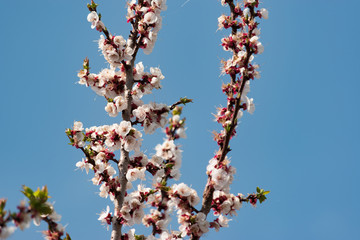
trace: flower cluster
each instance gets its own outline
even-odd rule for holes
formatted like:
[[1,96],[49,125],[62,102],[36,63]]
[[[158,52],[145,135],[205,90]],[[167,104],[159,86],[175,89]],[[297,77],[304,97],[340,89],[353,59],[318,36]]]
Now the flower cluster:
[[132,182],[138,179],[145,180],[145,174],[146,168],[148,164],[148,160],[147,156],[143,153],[142,152],[138,152],[136,153],[130,157],[130,160],[126,177],[129,182]]
[[179,184],[174,184],[172,187],[172,191],[171,195],[172,205],[177,209],[178,221],[180,225],[179,229],[182,234],[180,235],[184,238],[187,235],[193,235],[200,236],[205,233],[208,232],[209,224],[206,220],[206,215],[202,213],[194,214],[194,207],[199,203],[200,199],[198,196],[196,191],[183,183]]
[[174,178],[178,180],[180,176],[180,172],[179,172],[181,165],[181,151],[178,146],[175,145],[174,140],[165,140],[162,144],[158,144],[155,149],[156,149],[156,154],[154,158],[152,159],[159,161],[159,159],[161,159],[164,166],[161,171],[160,171],[154,176],[157,177],[161,177],[165,175],[169,178]]
[[170,188],[166,187],[165,184],[158,184],[154,194],[150,195],[147,199],[147,204],[152,207],[149,214],[145,215],[142,222],[146,227],[152,227],[153,235],[157,234],[161,234],[166,231],[168,226],[171,221],[170,212],[172,211],[171,206],[171,202],[169,196]]
[[[167,8],[166,4],[166,0],[145,0],[136,2],[136,0],[133,0],[128,4],[127,15],[128,22],[131,22],[136,31],[140,34],[141,38],[138,44],[141,49],[142,47],[145,54],[150,54],[152,51],[156,42],[159,30],[161,29],[162,23],[161,11],[165,11]],[[136,22],[136,19],[140,19],[140,20]]]
[[232,166],[230,165],[230,161],[226,158],[224,161],[220,162],[215,158],[214,158],[209,161],[209,165],[207,167],[207,174],[211,177],[212,183],[213,186],[215,190],[220,190],[225,192],[229,192],[230,188],[230,184],[231,184],[233,180],[233,176],[236,172],[236,169]]
[[134,52],[134,49],[130,47],[129,41],[127,41],[121,36],[111,36],[111,40],[105,39],[101,34],[101,36],[98,42],[98,46],[104,56],[105,59],[109,62],[112,67],[119,67],[122,65],[122,61],[128,61],[132,60],[132,56]]
[[[101,185],[99,196],[106,198],[109,196],[111,200],[114,200],[115,194],[120,187],[120,183],[118,177],[115,176],[116,170],[111,165],[109,161],[117,161],[113,152],[122,148],[129,152],[134,150],[136,154],[133,158],[135,163],[140,157],[146,159],[146,156],[141,156],[140,149],[142,139],[141,138],[142,135],[139,131],[132,127],[131,123],[127,121],[122,121],[120,124],[106,125],[98,127],[91,127],[84,130],[81,122],[75,122],[73,129],[68,129],[66,132],[73,145],[79,147],[78,141],[80,138],[82,143],[80,147],[86,155],[86,158],[76,163],[76,166],[81,169],[85,169],[88,174],[89,169],[93,170],[95,175],[92,179],[93,185]],[[131,181],[137,176],[134,171],[132,173],[130,170],[127,176]],[[143,167],[143,174],[145,170],[146,162]]]
[[226,193],[223,191],[216,190],[213,195],[213,200],[212,204],[214,212],[214,215],[217,216],[221,214],[226,215],[237,215],[236,210],[239,210],[241,206],[241,198],[229,193]]
[[191,235],[195,237],[199,237],[203,235],[205,233],[209,231],[210,223],[206,220],[206,216],[205,214],[201,212],[195,215],[193,214],[186,213],[182,213],[180,212],[178,219],[180,226],[179,230],[183,233],[182,234],[181,236],[185,237],[187,235]]
[[129,194],[124,198],[124,202],[119,213],[116,213],[122,224],[127,224],[125,225],[131,226],[135,224],[140,224],[145,214],[144,215],[144,211],[145,205],[142,203],[146,200],[146,196],[150,194],[152,189],[148,188],[143,188],[140,184],[138,187],[138,191],[135,191]]
[[151,67],[150,69],[150,73],[144,72],[144,67],[142,62],[139,62],[135,67],[133,71],[134,77],[134,81],[138,84],[135,84],[132,90],[132,95],[137,97],[141,99],[143,95],[151,94],[153,89],[160,89],[161,87],[161,83],[160,81],[164,79],[164,77],[160,69]]
[[[131,107],[133,115],[139,123],[144,124],[146,133],[153,133],[157,126],[164,127],[167,115],[163,115],[161,119],[158,120],[157,115],[166,114],[169,110],[166,105],[153,103],[148,105],[144,105],[141,99],[145,94],[151,94],[153,89],[160,89],[161,87],[160,81],[164,79],[160,69],[158,68],[150,68],[150,73],[144,72],[144,67],[141,61],[135,67],[133,70],[133,78],[136,83],[131,90],[132,99],[132,103]],[[104,69],[98,74],[89,73],[89,60],[85,59],[84,64],[84,68],[79,72],[78,76],[80,79],[79,84],[92,87],[90,88],[97,94],[106,98],[108,103],[105,108],[106,112],[112,117],[116,117],[119,113],[128,108],[128,103],[126,99],[126,75],[124,66],[118,72],[114,69]]]
[[137,122],[142,124],[141,125],[144,127],[144,131],[146,134],[150,134],[154,133],[157,128],[164,128],[165,124],[167,123],[167,119],[166,118],[168,115],[169,110],[168,106],[164,104],[150,103],[151,104],[146,104],[139,106],[135,109],[132,111],[133,115],[136,119]]
[[[200,200],[195,190],[191,189],[184,184],[175,185],[166,188],[167,179],[176,179],[180,178],[181,149],[173,142],[177,139],[186,137],[185,130],[185,119],[180,117],[183,108],[178,106],[170,107],[163,104],[152,103],[140,105],[132,104],[133,108],[132,115],[134,122],[126,121],[108,126],[93,127],[84,129],[81,122],[75,122],[73,128],[65,130],[71,143],[85,153],[86,158],[76,164],[78,168],[88,171],[92,169],[95,175],[92,180],[95,185],[100,185],[100,196],[105,198],[110,196],[110,200],[114,201],[115,195],[121,188],[121,184],[115,170],[111,165],[111,161],[118,163],[113,152],[122,148],[128,152],[134,150],[134,154],[130,157],[126,174],[127,184],[126,188],[130,189],[133,181],[138,179],[145,180],[145,170],[154,176],[155,189],[145,188],[140,187],[137,191],[127,194],[124,199],[121,209],[112,215],[109,208],[100,215],[99,219],[102,223],[110,225],[115,218],[122,224],[131,225],[143,222],[145,226],[153,227],[153,232],[162,236],[179,236],[179,234],[166,232],[171,219],[170,212],[174,208],[189,215],[193,216],[194,207]],[[165,132],[167,137],[162,144],[158,144],[155,148],[156,152],[150,159],[140,150],[141,133],[132,126],[139,123],[144,127],[145,133],[152,133],[158,127],[164,128],[168,122]],[[145,201],[150,206],[156,208],[150,210],[150,214],[144,215]],[[194,221],[197,217],[191,219],[192,228],[198,225]],[[137,135],[140,137],[132,142],[128,140]],[[173,109],[171,118],[167,119],[169,110]],[[185,221],[183,225],[189,229],[190,222]],[[182,100],[182,105],[191,100]],[[140,144],[134,147],[131,142]],[[185,235],[190,234],[189,230]]]
[[97,5],[92,2],[92,5],[88,5],[90,12],[87,17],[87,20],[92,23],[91,28],[95,28],[100,32],[104,32],[107,38],[101,35],[98,43],[99,48],[104,56],[104,57],[109,63],[113,68],[118,67],[122,64],[122,61],[129,61],[133,58],[134,50],[130,43],[130,40],[126,41],[122,36],[113,36],[109,33],[104,24],[101,20],[101,15],[98,14],[96,10]]
[[104,69],[98,74],[93,74],[89,72],[89,63],[88,59],[85,59],[84,64],[84,69],[80,71],[78,75],[80,79],[79,84],[83,85],[90,86],[95,93],[106,98],[108,103],[105,109],[111,117],[115,117],[122,111],[128,107],[125,98],[125,90],[126,76],[123,69],[119,71],[115,71],[114,69]]

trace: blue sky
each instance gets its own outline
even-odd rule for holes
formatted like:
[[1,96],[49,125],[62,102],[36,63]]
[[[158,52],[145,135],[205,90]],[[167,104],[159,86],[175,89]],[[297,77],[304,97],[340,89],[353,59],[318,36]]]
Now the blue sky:
[[[355,0],[341,2],[333,0],[282,0],[270,1],[264,0],[262,6],[269,10],[270,18],[261,22],[261,40],[266,50],[254,61],[260,64],[262,78],[253,82],[249,96],[254,98],[256,109],[254,114],[244,116],[238,129],[238,137],[231,142],[232,151],[230,155],[237,172],[232,189],[233,193],[251,193],[258,186],[270,190],[269,200],[256,208],[244,206],[226,229],[218,233],[210,231],[203,239],[281,239],[358,239],[359,216],[360,210],[358,185],[360,129],[358,58],[360,51],[357,45],[360,40],[358,13],[360,2]],[[0,120],[2,128],[1,151],[0,197],[7,197],[11,210],[24,198],[19,191],[24,183],[32,188],[47,185],[57,210],[73,239],[108,239],[110,234],[97,220],[98,214],[111,202],[97,196],[98,188],[89,182],[92,176],[75,170],[75,163],[83,158],[81,152],[69,146],[64,130],[72,125],[75,119],[87,126],[110,124],[121,120],[108,117],[104,110],[105,100],[95,95],[91,90],[77,84],[77,71],[81,68],[83,59],[88,55],[93,72],[98,72],[107,65],[98,51],[95,41],[99,38],[98,32],[92,30],[86,19],[88,12],[84,1],[64,1],[39,0],[35,1],[5,1],[1,3],[2,13],[0,17],[2,28],[0,66],[3,92],[0,96]],[[184,114],[187,118],[187,139],[181,141],[183,156],[182,181],[192,186],[201,195],[206,179],[205,168],[217,147],[210,134],[219,127],[213,120],[211,113],[215,112],[215,108],[226,103],[220,87],[227,77],[220,77],[220,60],[229,57],[220,46],[221,37],[228,35],[228,31],[217,31],[217,17],[229,11],[216,0],[179,0],[169,0],[168,11],[164,12],[164,23],[153,53],[148,56],[140,54],[138,58],[146,67],[159,66],[164,74],[163,89],[148,97],[148,100],[171,104],[184,96],[194,99],[194,103],[185,107]],[[112,33],[126,36],[130,30],[125,21],[125,1],[119,0],[99,1],[104,23]],[[10,239],[39,239],[41,228],[32,227],[23,233],[18,231]],[[143,147],[151,154],[164,136],[160,133],[155,136],[145,136]]]

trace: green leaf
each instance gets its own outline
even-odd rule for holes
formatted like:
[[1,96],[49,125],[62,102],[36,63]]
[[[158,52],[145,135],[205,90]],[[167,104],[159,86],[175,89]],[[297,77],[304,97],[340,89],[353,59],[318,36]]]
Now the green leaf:
[[161,184],[162,186],[166,186],[167,184],[167,183],[166,179],[162,179]]
[[44,215],[48,215],[52,213],[53,211],[52,207],[51,207],[47,204],[42,204],[36,208],[36,210],[40,213],[38,214]]
[[[166,186],[162,186],[161,185],[160,190],[167,192],[171,189],[170,187]],[[165,184],[166,184],[166,183],[165,182]]]
[[23,191],[21,191],[29,200],[34,197],[34,195],[33,197],[34,193],[32,189],[24,185],[23,186]]
[[184,98],[180,98],[180,102],[185,105],[187,104],[185,103],[192,103],[193,101],[193,99],[189,99],[185,97]]
[[43,203],[47,201],[49,197],[48,195],[48,191],[47,186],[44,186],[40,191],[39,187],[36,192],[35,191],[34,195],[39,201],[43,202]]
[[128,135],[133,136],[135,134],[135,130],[133,129],[131,129],[128,134]]
[[271,191],[267,191],[263,192],[263,195],[269,194],[270,192]]
[[98,5],[99,4],[97,4],[93,1],[91,1],[91,4],[87,4],[87,9],[88,7],[89,11],[96,11],[96,9]]
[[260,195],[260,197],[258,197],[258,198],[260,202],[261,203],[267,199],[264,195]]
[[66,136],[70,136],[72,133],[71,128],[70,130],[69,128],[65,130],[65,133],[68,135]]
[[157,192],[156,190],[151,189],[147,195],[148,196],[149,196]]
[[67,233],[66,234],[66,238],[65,236],[64,240],[71,240],[70,235]]
[[259,194],[260,192],[260,188],[258,187],[257,186],[256,190]]
[[47,215],[51,214],[53,210],[51,205],[48,204],[47,201],[50,196],[48,196],[48,190],[46,186],[45,185],[42,189],[38,188],[35,192],[30,188],[24,185],[22,193],[29,199],[28,204],[29,202],[30,207],[36,211],[40,214]]
[[168,163],[167,165],[166,163],[166,168],[171,168],[175,165],[172,163]]
[[196,214],[195,216],[191,216],[190,219],[191,224],[195,224],[196,222]]
[[231,124],[229,124],[225,126],[225,128],[226,132],[230,132],[231,128]]
[[6,210],[5,212],[4,210],[6,203],[6,199],[0,199],[0,219],[1,217],[1,216],[6,214]]
[[144,235],[135,235],[135,240],[145,240],[146,239]]
[[176,106],[174,110],[172,111],[172,115],[180,115],[182,111],[182,107]]

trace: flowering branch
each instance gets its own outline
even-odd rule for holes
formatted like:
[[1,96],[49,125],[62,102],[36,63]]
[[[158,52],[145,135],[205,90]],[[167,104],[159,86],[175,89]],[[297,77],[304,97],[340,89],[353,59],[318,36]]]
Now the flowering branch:
[[[6,239],[18,228],[21,230],[28,228],[32,218],[35,225],[39,226],[41,221],[47,222],[48,226],[48,230],[42,232],[46,240],[72,240],[67,232],[64,238],[63,236],[65,229],[59,222],[61,220],[61,216],[57,214],[53,208],[52,204],[48,203],[47,201],[49,197],[48,195],[48,191],[46,186],[41,189],[37,189],[35,192],[27,186],[23,186],[23,190],[22,192],[28,199],[28,205],[23,201],[17,208],[18,212],[11,213],[4,210],[6,205],[6,199],[0,199],[0,239]],[[9,226],[7,225],[13,221],[14,226]]]
[[[219,109],[215,119],[222,124],[223,130],[219,133],[215,133],[214,139],[219,144],[219,149],[207,168],[208,180],[204,191],[201,212],[206,216],[213,206],[215,195],[220,193],[216,191],[224,191],[225,193],[229,191],[229,185],[232,181],[232,175],[236,169],[229,165],[230,161],[227,159],[227,155],[231,150],[229,146],[230,139],[236,134],[235,130],[238,123],[238,119],[242,117],[243,113],[241,110],[248,110],[249,113],[253,113],[254,109],[253,100],[246,96],[250,89],[249,80],[261,76],[256,70],[259,65],[252,65],[253,55],[263,53],[263,45],[258,41],[260,32],[258,28],[259,23],[255,21],[256,17],[262,17],[266,19],[268,14],[266,9],[256,10],[259,4],[258,0],[246,0],[244,6],[243,10],[238,2],[235,6],[234,0],[221,0],[223,6],[227,4],[230,9],[230,16],[222,15],[219,19],[219,29],[224,28],[231,28],[231,36],[222,39],[222,45],[225,51],[231,51],[233,55],[231,59],[223,62],[223,73],[228,74],[231,80],[229,84],[223,85],[223,91],[227,96],[227,107]],[[245,202],[256,203],[256,198],[252,197]],[[197,239],[200,237],[192,234],[192,239]],[[239,198],[240,202],[246,199]],[[261,202],[265,199],[261,198]],[[255,196],[253,194],[248,196]]]
[[[137,5],[134,0],[128,4],[128,22],[131,22],[133,28],[127,42],[120,36],[116,37],[112,37],[100,20],[101,16],[98,15],[96,9],[97,5],[92,1],[88,6],[90,13],[88,17],[88,21],[92,22],[92,28],[96,27],[97,30],[104,33],[107,39],[103,41],[104,47],[100,41],[99,46],[102,50],[105,57],[113,67],[121,67],[121,74],[124,80],[120,89],[124,91],[123,98],[116,96],[117,99],[112,99],[104,94],[109,103],[105,109],[114,116],[122,110],[122,115],[123,121],[131,124],[131,116],[133,108],[133,95],[132,90],[136,79],[134,79],[134,64],[138,50],[149,46],[148,52],[154,46],[151,42],[152,38],[150,35],[155,35],[158,30],[156,26],[161,18],[157,15],[163,7],[161,4],[150,6],[149,1],[139,1]],[[130,160],[129,153],[129,149],[125,149],[125,145],[120,145],[121,156],[118,162],[119,178],[119,189],[115,190],[114,197],[115,213],[120,212],[125,196],[126,186],[128,181],[126,177]],[[113,229],[112,234],[112,239],[120,239],[121,233],[121,224],[118,218],[112,218]],[[85,79],[87,85],[89,73],[84,68],[85,72],[80,73]],[[119,77],[115,74],[114,78]],[[148,84],[145,81],[143,85]],[[151,28],[155,31],[150,31]]]
[[[197,240],[212,227],[217,230],[221,227],[226,227],[229,220],[224,215],[234,215],[244,201],[255,205],[257,201],[263,202],[268,191],[258,188],[257,193],[250,194],[246,197],[240,194],[236,196],[228,192],[236,169],[231,166],[226,154],[230,151],[229,144],[230,140],[236,133],[237,122],[245,110],[251,113],[255,110],[252,100],[246,96],[249,91],[249,80],[260,76],[256,70],[258,66],[252,64],[253,54],[262,53],[262,44],[257,41],[259,33],[255,17],[266,17],[266,10],[255,12],[258,0],[247,0],[243,10],[231,0],[222,0],[222,4],[230,6],[231,15],[219,17],[219,26],[232,29],[232,35],[222,40],[224,49],[233,53],[233,58],[223,62],[223,73],[230,75],[230,83],[222,87],[229,101],[226,108],[220,108],[216,117],[217,121],[222,124],[223,130],[214,136],[220,148],[207,168],[208,180],[203,197],[201,211],[194,207],[201,201],[196,192],[184,183],[168,185],[168,179],[180,179],[181,151],[175,140],[186,137],[185,130],[185,118],[181,119],[182,106],[192,101],[192,99],[182,98],[171,106],[154,103],[144,104],[141,98],[153,90],[161,88],[160,82],[164,77],[159,68],[150,68],[150,73],[145,72],[142,62],[134,64],[139,49],[143,49],[144,53],[149,54],[153,49],[161,23],[160,12],[166,9],[165,0],[132,0],[128,5],[127,21],[133,26],[129,37],[126,41],[122,36],[112,36],[101,21],[101,16],[97,11],[97,6],[93,1],[88,6],[89,11],[88,21],[92,23],[92,27],[103,33],[99,41],[99,48],[110,65],[110,69],[104,69],[98,74],[90,74],[89,59],[84,60],[83,69],[79,72],[80,84],[90,87],[99,95],[104,96],[107,102],[105,109],[110,116],[115,117],[121,112],[122,120],[119,124],[108,125],[83,129],[82,122],[75,122],[73,128],[66,130],[71,145],[81,149],[86,158],[75,165],[80,168],[94,171],[93,183],[100,186],[100,196],[105,198],[110,197],[114,204],[114,213],[110,213],[110,206],[98,218],[103,224],[112,225],[111,240],[130,239],[145,239],[144,235],[135,235],[135,229],[131,229],[126,233],[122,233],[122,225],[130,226],[141,222],[147,227],[152,227],[152,233],[147,239],[154,240],[156,235],[160,235],[160,239],[182,239],[185,235]],[[137,129],[140,125],[146,134],[153,134],[157,128],[165,128],[166,139],[155,147],[156,153],[150,159],[141,151],[142,133]],[[145,170],[153,176],[153,189],[138,185],[137,191],[127,192],[132,187],[132,183],[138,179],[145,180]],[[167,227],[171,221],[170,214],[176,208],[180,231],[169,231]],[[212,208],[217,218],[210,223],[205,219]],[[145,215],[144,210],[146,204],[151,207],[150,213]],[[114,152],[120,149],[120,158],[116,161]],[[110,161],[115,162],[119,173],[112,167]],[[168,113],[172,114],[166,127]]]

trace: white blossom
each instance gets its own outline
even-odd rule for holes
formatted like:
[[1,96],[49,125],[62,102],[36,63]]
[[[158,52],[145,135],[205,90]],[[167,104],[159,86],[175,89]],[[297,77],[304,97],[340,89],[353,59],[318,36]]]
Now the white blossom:
[[247,111],[251,114],[253,114],[255,110],[255,104],[253,102],[253,98],[247,98],[247,104],[246,102],[247,106]]
[[260,10],[260,11],[262,18],[267,19],[268,19],[268,13],[267,9],[263,8]]
[[165,140],[163,144],[161,145],[159,144],[155,147],[156,151],[156,155],[161,157],[165,159],[170,159],[177,156],[180,153],[178,153],[176,145],[175,145],[173,140]]
[[38,215],[37,215],[33,217],[33,222],[35,226],[40,226],[41,222],[41,217]]
[[62,216],[58,214],[54,209],[48,217],[54,221],[57,222],[61,221]]
[[89,163],[88,163],[84,161],[86,160],[82,159],[83,160],[76,163],[76,167],[81,169],[81,170],[85,169],[87,174],[88,174],[89,170],[91,166]]
[[126,45],[126,40],[121,36],[116,36],[113,38],[113,42],[120,48],[123,49]]
[[228,227],[228,223],[230,220],[224,216],[222,215],[220,215],[218,219],[219,221],[220,226],[223,227]]
[[99,16],[98,16],[97,12],[93,11],[89,13],[87,17],[87,21],[92,23],[91,27],[92,29],[96,27],[96,23],[97,24],[99,20]]
[[247,18],[251,17],[251,13],[249,8],[245,8],[243,12],[243,16],[246,18]]
[[153,12],[147,12],[144,16],[144,22],[148,24],[152,24],[156,22],[157,21],[157,17],[155,13]]
[[214,168],[216,169],[213,169],[211,174],[211,178],[214,183],[214,186],[215,190],[221,190],[228,187],[230,183],[230,176],[225,170],[221,168],[220,169]]
[[262,54],[264,51],[264,47],[261,42],[258,42],[257,45],[257,50],[258,54]]
[[100,215],[98,219],[100,221],[101,221],[102,224],[106,224],[108,223],[109,213],[111,216],[110,211],[110,209],[108,205],[106,208],[106,211],[103,211]]
[[149,112],[149,107],[145,105],[141,106],[133,110],[133,115],[137,118],[139,122],[143,122],[145,120],[148,110]]
[[134,79],[136,80],[140,80],[142,77],[144,73],[144,66],[142,62],[138,62],[140,63],[137,63],[135,67],[136,73],[134,75]]
[[108,102],[105,108],[105,111],[110,115],[108,116],[115,117],[119,114],[118,113],[117,108],[115,104],[112,102]]
[[[21,230],[23,230],[30,227],[31,221],[31,217],[30,213],[25,213],[23,216],[23,218],[21,222],[18,226]],[[1,240],[1,236],[0,238]]]
[[5,239],[9,237],[9,236],[13,234],[13,233],[16,229],[16,227],[14,226],[11,226],[7,227],[2,227],[0,230],[1,230],[0,235],[0,239]]
[[84,130],[82,122],[76,121],[74,123],[73,130],[76,131],[83,131]]
[[167,8],[166,4],[166,0],[152,0],[151,3],[151,5],[158,8],[163,11],[165,11]]
[[109,188],[107,184],[105,183],[103,183],[100,187],[100,191],[99,196],[103,198],[107,198],[108,196]]
[[117,112],[120,112],[126,109],[127,108],[127,104],[126,99],[122,96],[118,96],[113,99],[114,100]]
[[187,136],[184,128],[178,128],[175,133],[181,138],[186,138]]
[[136,180],[137,179],[145,180],[145,172],[146,168],[132,168],[127,171],[126,177],[128,181],[132,182]]
[[257,36],[261,35],[260,34],[260,29],[259,28],[255,28],[255,30],[254,28],[252,33]]
[[181,196],[185,197],[189,196],[191,192],[191,188],[189,188],[186,184],[182,183],[178,184],[174,184],[172,188],[173,188],[173,192],[179,194]]
[[129,121],[122,121],[116,130],[116,131],[120,136],[125,137],[130,131],[132,127],[131,122]]
[[133,150],[134,150],[139,147],[139,144],[135,137],[131,136],[126,136],[124,140],[124,149],[128,152],[132,151]]
[[128,240],[136,240],[135,235],[135,229],[130,229],[127,234],[128,234]]

